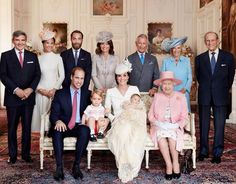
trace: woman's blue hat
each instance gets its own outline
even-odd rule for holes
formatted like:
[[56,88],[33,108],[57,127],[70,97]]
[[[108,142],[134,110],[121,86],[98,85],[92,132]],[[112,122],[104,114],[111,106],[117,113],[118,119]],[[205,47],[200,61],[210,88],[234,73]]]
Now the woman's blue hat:
[[187,39],[186,35],[185,37],[177,38],[171,38],[173,39],[167,38],[162,41],[161,47],[162,49],[163,50],[167,52],[169,52],[171,48],[173,48],[179,45],[180,45],[184,44],[187,40]]

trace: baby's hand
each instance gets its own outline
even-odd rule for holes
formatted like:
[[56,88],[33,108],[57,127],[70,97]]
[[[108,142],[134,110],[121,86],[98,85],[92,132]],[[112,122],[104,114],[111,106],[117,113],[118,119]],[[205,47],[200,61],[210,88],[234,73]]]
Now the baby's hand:
[[105,110],[105,114],[109,114],[110,113],[110,109],[106,108]]

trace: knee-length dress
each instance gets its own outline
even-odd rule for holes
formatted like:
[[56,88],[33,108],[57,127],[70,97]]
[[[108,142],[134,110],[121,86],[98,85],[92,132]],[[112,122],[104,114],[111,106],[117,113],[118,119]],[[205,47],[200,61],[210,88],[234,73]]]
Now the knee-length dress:
[[[52,52],[48,53],[46,53],[40,56],[39,57],[39,61],[41,72],[41,78],[39,83],[37,87],[37,89],[45,89],[50,90],[54,88],[54,89],[58,89],[60,88],[65,76],[64,73],[64,68],[63,64],[62,59],[59,54],[56,54]],[[32,132],[38,132],[40,131],[40,127],[41,115],[46,112],[49,111],[51,104],[51,100],[53,99],[50,99],[44,96],[37,92],[36,93],[36,103],[34,107],[33,115],[32,120],[32,129],[31,127]]]

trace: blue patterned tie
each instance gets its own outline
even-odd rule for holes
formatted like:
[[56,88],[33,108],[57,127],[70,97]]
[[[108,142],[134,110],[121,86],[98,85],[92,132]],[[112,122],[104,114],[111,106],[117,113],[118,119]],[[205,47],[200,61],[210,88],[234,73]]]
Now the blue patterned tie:
[[144,63],[144,54],[142,52],[140,55],[140,59],[143,66]]
[[75,66],[77,66],[78,56],[78,50],[75,50]]
[[211,61],[210,60],[211,64],[211,69],[213,75],[214,71],[216,63],[215,56],[214,57],[215,53],[215,52],[210,53],[212,54]]

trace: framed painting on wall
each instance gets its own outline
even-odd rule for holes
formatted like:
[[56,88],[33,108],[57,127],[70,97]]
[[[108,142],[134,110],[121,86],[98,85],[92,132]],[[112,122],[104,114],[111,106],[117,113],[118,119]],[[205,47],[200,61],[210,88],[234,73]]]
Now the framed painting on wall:
[[93,15],[104,15],[108,14],[113,15],[123,15],[123,0],[93,0]]
[[200,0],[199,2],[199,6],[200,8],[204,7],[204,6],[214,0]]
[[[228,1],[222,1],[222,48],[230,52],[236,57],[236,3],[234,0],[230,0]],[[236,60],[235,63],[236,65]]]
[[55,32],[55,47],[54,52],[56,53],[60,53],[65,50],[67,49],[67,23],[43,23],[43,28],[45,29],[49,29],[51,31]]
[[166,51],[162,50],[161,45],[162,41],[166,38],[171,38],[172,34],[172,23],[148,23],[148,37],[149,43],[148,50],[150,53],[157,54],[165,54],[165,52]]

